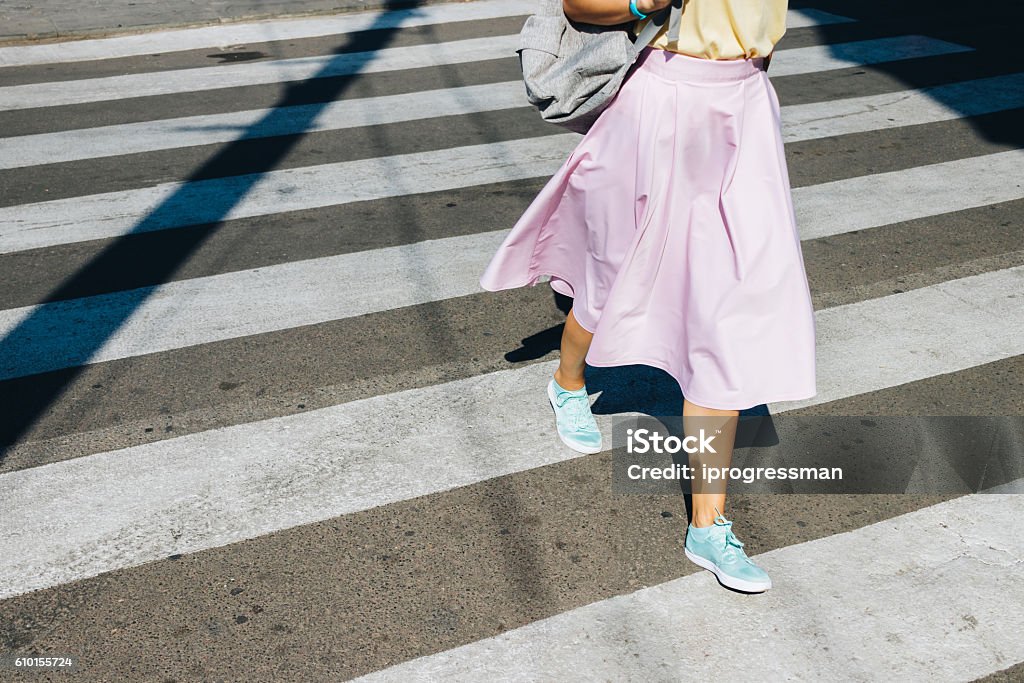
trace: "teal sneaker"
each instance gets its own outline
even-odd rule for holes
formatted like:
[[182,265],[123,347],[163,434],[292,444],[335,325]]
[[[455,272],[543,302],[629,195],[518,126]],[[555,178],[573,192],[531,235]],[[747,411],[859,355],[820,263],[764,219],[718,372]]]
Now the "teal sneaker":
[[731,530],[732,522],[726,519],[716,508],[717,517],[711,527],[697,528],[690,525],[687,531],[684,547],[685,554],[694,563],[714,573],[722,585],[736,590],[748,592],[764,592],[772,587],[771,579],[766,572],[749,558],[742,549],[744,544],[738,540]]
[[570,391],[563,388],[553,379],[549,383],[547,390],[550,403],[555,413],[558,435],[564,443],[575,451],[588,454],[597,453],[602,450],[602,437],[590,408],[590,399],[585,387],[575,391]]

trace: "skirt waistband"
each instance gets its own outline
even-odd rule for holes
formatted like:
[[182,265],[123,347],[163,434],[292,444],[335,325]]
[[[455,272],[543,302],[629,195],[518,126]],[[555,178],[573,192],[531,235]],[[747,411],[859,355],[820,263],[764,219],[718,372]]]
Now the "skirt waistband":
[[748,59],[720,60],[705,59],[652,47],[646,46],[641,51],[636,61],[636,65],[670,80],[685,80],[703,82],[718,82],[739,81],[765,70],[763,57]]

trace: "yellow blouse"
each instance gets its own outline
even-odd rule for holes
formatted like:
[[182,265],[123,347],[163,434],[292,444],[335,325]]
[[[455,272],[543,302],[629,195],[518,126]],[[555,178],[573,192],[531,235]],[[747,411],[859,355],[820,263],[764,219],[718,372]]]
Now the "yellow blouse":
[[[786,30],[786,18],[789,0],[684,0],[678,42],[668,44],[668,20],[649,44],[654,47],[698,57],[713,59],[751,58],[769,55]],[[636,36],[647,23],[649,19],[637,20],[634,28]]]

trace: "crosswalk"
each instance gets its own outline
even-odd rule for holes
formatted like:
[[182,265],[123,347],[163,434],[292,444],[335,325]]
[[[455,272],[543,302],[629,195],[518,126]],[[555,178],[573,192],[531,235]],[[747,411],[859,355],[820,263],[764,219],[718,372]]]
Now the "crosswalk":
[[[580,457],[553,440],[542,384],[553,369],[561,312],[544,286],[494,294],[480,291],[478,277],[507,230],[580,138],[542,123],[522,95],[512,27],[533,10],[533,0],[481,0],[318,19],[269,22],[0,49],[0,468],[0,648],[77,655],[87,679],[183,680],[625,680],[879,678],[971,680],[1023,662],[1024,540],[1018,495],[735,496],[732,513],[777,586],[756,600],[722,591],[682,558],[683,500],[616,495],[609,490],[610,454]],[[850,13],[793,8],[770,74],[780,94],[796,214],[817,309],[818,396],[768,407],[775,414],[1021,415],[1024,371],[1024,151],[1011,135],[1024,108],[1024,73],[964,41],[876,27]],[[603,430],[622,414],[677,414],[682,397],[657,371],[596,368],[589,381]],[[914,83],[915,68],[956,75]],[[742,656],[722,647],[740,634],[749,641]],[[821,78],[839,83],[821,96]]]
[[[477,38],[448,42],[318,57],[306,57],[238,65],[226,65],[160,72],[155,74],[133,74],[60,82],[36,83],[6,87],[0,94],[0,111],[4,111],[115,100],[124,92],[141,97],[326,78],[474,62],[513,53],[518,45],[518,34]],[[837,47],[815,46],[797,49],[779,70],[779,75],[797,75],[826,70],[919,57],[936,56],[968,50],[962,46],[918,36],[895,37],[845,43]]]
[[[315,108],[311,105],[280,108],[272,112],[266,109],[172,119],[166,119],[103,127],[0,139],[0,170],[38,165],[229,142],[238,138],[240,133],[247,139],[344,129],[516,108],[522,107],[522,84],[518,81],[507,82],[357,99]],[[1014,74],[1005,76],[979,79],[948,85],[785,107],[784,137],[791,141],[922,124],[1019,108],[1024,101],[1024,75]]]

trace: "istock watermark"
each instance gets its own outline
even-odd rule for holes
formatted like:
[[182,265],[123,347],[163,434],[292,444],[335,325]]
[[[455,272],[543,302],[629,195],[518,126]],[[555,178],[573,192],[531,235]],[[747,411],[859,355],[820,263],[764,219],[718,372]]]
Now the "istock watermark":
[[708,435],[704,429],[700,429],[698,434],[680,437],[673,435],[665,436],[658,431],[644,428],[636,429],[630,429],[626,430],[627,438],[627,450],[631,453],[663,453],[674,454],[684,451],[688,453],[716,453],[711,443],[719,433]]
[[647,467],[634,463],[627,466],[627,476],[632,480],[675,480],[702,481],[711,484],[720,481],[738,481],[749,485],[761,479],[772,480],[841,480],[843,476],[842,467],[790,467],[786,468],[768,467],[744,467],[710,466],[703,464],[698,467],[676,464],[665,467]]
[[1024,416],[805,416],[764,414],[737,418],[625,417],[616,417],[612,424],[613,491],[620,493],[677,495],[694,492],[792,493],[947,494],[1024,492]]

